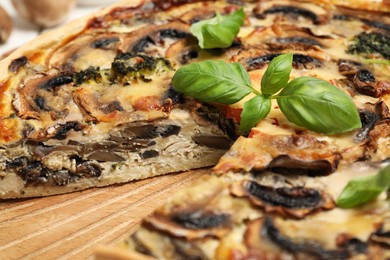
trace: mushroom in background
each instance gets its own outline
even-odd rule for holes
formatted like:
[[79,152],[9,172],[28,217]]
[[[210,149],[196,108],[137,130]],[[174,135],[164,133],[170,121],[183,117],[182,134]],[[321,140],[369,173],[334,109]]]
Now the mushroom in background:
[[69,13],[75,5],[75,0],[42,0],[38,1],[34,0],[12,0],[12,3],[16,10],[19,15],[31,22],[41,27],[47,28],[48,27],[52,27],[57,25],[64,21]]
[[7,41],[11,33],[13,27],[13,23],[11,18],[5,10],[0,6],[0,18],[1,16],[0,23],[0,43],[3,43]]

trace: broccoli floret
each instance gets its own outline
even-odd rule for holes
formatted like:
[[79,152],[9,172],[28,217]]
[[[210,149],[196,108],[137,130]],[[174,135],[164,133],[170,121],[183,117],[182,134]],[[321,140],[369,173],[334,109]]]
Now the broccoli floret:
[[127,85],[132,81],[141,80],[145,82],[152,81],[151,76],[173,70],[170,62],[162,57],[155,58],[142,54],[123,53],[116,56],[116,57],[112,63],[111,69],[101,69],[98,67],[90,67],[74,74],[73,78],[76,86],[90,81],[98,83],[106,83],[110,84],[117,83]]
[[92,66],[83,71],[77,72],[74,76],[74,81],[76,85],[79,85],[90,80],[93,80],[98,83],[102,82],[102,72],[99,67],[92,67]]
[[354,37],[354,43],[348,47],[347,52],[354,54],[380,54],[386,59],[390,59],[390,35],[377,32],[373,32],[369,33],[364,32]]
[[162,73],[173,69],[170,62],[162,57],[156,58],[142,54],[123,53],[118,55],[114,60],[112,64],[111,71],[111,80],[116,82],[125,83],[132,80],[136,80],[140,79],[146,82],[151,81],[151,75]]

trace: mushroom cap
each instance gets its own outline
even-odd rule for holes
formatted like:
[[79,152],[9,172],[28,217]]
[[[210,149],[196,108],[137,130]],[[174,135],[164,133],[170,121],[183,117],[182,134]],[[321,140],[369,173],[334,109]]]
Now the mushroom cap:
[[43,0],[39,1],[23,0],[12,0],[12,3],[16,10],[18,14],[27,20],[39,26],[46,27],[52,27],[57,25],[64,21],[72,8],[73,8],[75,4],[75,0]]
[[1,16],[0,23],[0,43],[3,43],[7,41],[11,33],[13,27],[13,23],[11,18],[5,10],[0,6],[0,18]]

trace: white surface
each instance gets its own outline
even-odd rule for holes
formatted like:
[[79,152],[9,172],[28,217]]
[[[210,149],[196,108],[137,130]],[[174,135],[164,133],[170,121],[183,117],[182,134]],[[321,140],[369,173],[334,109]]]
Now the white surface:
[[[40,32],[40,28],[33,25],[20,17],[18,17],[12,5],[10,0],[1,0],[0,4],[8,13],[12,17],[13,23],[13,29],[9,39],[6,43],[0,45],[0,56],[5,53],[14,49],[22,45],[28,41],[36,37]],[[95,0],[92,2],[100,4],[89,5],[79,4],[70,13],[68,18],[65,23],[78,18],[82,17],[99,9],[103,6],[116,1],[110,0]],[[78,0],[81,2],[83,0]],[[34,1],[40,1],[36,0]]]

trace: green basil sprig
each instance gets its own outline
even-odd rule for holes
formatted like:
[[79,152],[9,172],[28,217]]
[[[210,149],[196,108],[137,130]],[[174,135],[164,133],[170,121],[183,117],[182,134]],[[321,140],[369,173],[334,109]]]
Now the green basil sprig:
[[390,189],[390,164],[388,166],[380,170],[376,175],[368,176],[356,179],[349,181],[337,199],[336,203],[339,207],[344,208],[350,208],[362,205],[371,201],[375,199],[383,192]]
[[288,120],[298,125],[320,133],[333,134],[346,132],[361,127],[360,117],[351,97],[347,94],[326,81],[310,77],[300,77],[288,82],[292,68],[292,54],[283,54],[272,60],[267,69],[261,81],[261,94],[251,86],[249,75],[241,64],[237,63],[230,64],[219,60],[209,60],[184,66],[177,71],[172,80],[172,85],[177,91],[205,102],[216,102],[226,104],[235,104],[251,92],[257,96],[245,102],[241,115],[240,130],[243,133],[249,132],[258,122],[267,116],[271,108],[271,99],[276,99],[281,110]]
[[217,12],[215,17],[192,24],[190,31],[198,40],[199,46],[203,49],[226,48],[231,46],[240,29],[244,22],[245,14],[242,8],[237,11],[227,16],[223,16]]

